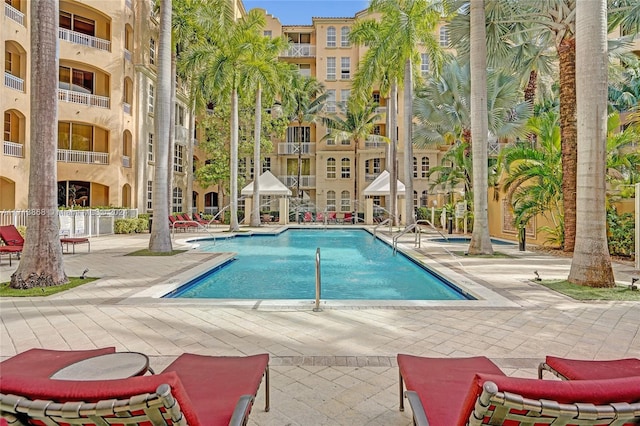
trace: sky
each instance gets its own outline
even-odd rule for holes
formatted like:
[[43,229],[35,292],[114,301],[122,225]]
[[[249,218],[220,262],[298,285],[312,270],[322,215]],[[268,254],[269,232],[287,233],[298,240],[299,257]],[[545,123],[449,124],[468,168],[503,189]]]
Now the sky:
[[279,19],[282,25],[311,25],[312,21],[311,17],[353,17],[355,13],[368,7],[369,0],[264,0],[242,0],[247,11],[257,7],[262,8]]

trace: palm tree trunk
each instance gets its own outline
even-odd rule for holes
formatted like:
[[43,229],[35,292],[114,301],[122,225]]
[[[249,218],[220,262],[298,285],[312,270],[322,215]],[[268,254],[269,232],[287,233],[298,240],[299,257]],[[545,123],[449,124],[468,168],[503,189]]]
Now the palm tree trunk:
[[411,59],[409,58],[405,61],[404,78],[404,93],[403,98],[404,120],[403,126],[404,130],[403,134],[404,138],[404,163],[405,179],[405,222],[407,226],[411,225],[414,221],[413,188],[413,155],[412,144],[413,110],[412,106],[413,102],[413,88],[412,65]]
[[560,119],[563,181],[562,180],[564,223],[564,252],[570,252],[574,251],[576,227],[576,195],[577,141],[576,108],[575,39],[564,39],[557,48],[559,56]]
[[31,133],[27,229],[22,258],[16,271],[12,274],[10,286],[14,288],[26,288],[50,286],[63,284],[68,281],[64,270],[62,248],[59,239],[59,220],[57,206],[57,114],[58,60],[57,56],[58,30],[58,0],[32,0],[31,5],[31,105],[30,129]]
[[261,86],[259,84],[256,93],[255,110],[254,145],[254,170],[253,191],[252,200],[253,202],[251,218],[251,226],[255,227],[260,226],[260,199],[259,178],[261,171],[261,156],[260,149],[261,131],[262,91]]
[[608,249],[606,229],[606,168],[608,64],[607,51],[607,5],[605,0],[576,3],[576,72],[578,141],[577,148],[577,187],[576,232],[575,247],[569,277],[569,282],[592,287],[613,287],[615,283]]
[[298,152],[297,173],[296,196],[298,199],[298,207],[296,210],[296,219],[297,223],[300,223],[300,207],[303,201],[303,195],[301,191],[301,180],[302,158],[302,121],[300,118],[299,123],[300,127],[298,128],[297,137],[296,135]]
[[168,219],[169,213],[169,173],[168,169],[170,144],[171,94],[173,83],[171,79],[171,17],[172,11],[171,2],[167,0],[162,0],[160,7],[160,31],[158,57],[158,74],[157,94],[154,111],[154,132],[157,143],[157,156],[154,174],[153,195],[153,205],[154,217],[149,244],[149,250],[153,252],[172,252],[172,246]]
[[397,155],[397,96],[398,88],[397,83],[395,80],[391,86],[389,105],[389,130],[388,130],[390,141],[390,162],[389,169],[390,177],[389,181],[390,195],[390,206],[391,224],[394,226],[398,224],[397,205],[397,182],[398,178]]
[[236,88],[234,87],[231,96],[231,121],[230,162],[230,231],[235,232],[239,231],[238,214],[238,93]]
[[354,203],[354,223],[357,224],[357,218],[359,202],[358,189],[358,177],[359,173],[358,166],[358,146],[360,142],[357,137],[354,142],[355,142],[354,151],[354,168],[353,166],[354,174],[354,191],[353,195]]
[[471,138],[472,142],[474,215],[473,231],[468,251],[470,255],[493,254],[488,225],[488,126],[487,103],[487,57],[484,0],[471,0],[470,7],[471,31],[470,41],[471,45],[470,54],[471,80]]

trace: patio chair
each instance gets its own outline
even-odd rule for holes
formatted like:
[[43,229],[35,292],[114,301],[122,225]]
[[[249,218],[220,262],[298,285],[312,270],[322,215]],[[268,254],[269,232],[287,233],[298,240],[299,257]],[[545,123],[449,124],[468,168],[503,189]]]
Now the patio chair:
[[0,256],[5,255],[5,254],[9,256],[9,263],[11,267],[12,265],[12,257],[15,253],[18,258],[20,258],[20,254],[22,251],[22,246],[0,246]]
[[0,362],[0,375],[18,375],[37,378],[48,378],[57,371],[66,366],[85,359],[97,356],[115,352],[115,347],[106,347],[102,348],[89,350],[55,350],[35,348],[22,352],[12,357]]
[[309,223],[313,222],[313,216],[311,212],[307,211],[304,214],[304,221],[305,223]]
[[242,425],[246,423],[263,376],[265,377],[266,397],[265,411],[269,411],[268,378],[268,354],[240,357],[220,357],[183,354],[161,373],[154,375],[138,376],[125,379],[96,381],[71,381],[28,377],[2,373],[0,384],[0,414],[9,424],[90,425],[104,424],[205,426]]
[[320,223],[324,223],[324,219],[325,217],[323,212],[317,212],[316,215],[316,222]]
[[176,229],[180,229],[184,231],[191,228],[198,225],[192,224],[190,225],[184,222],[182,219],[172,215],[169,215],[170,228]]
[[337,213],[333,211],[332,212],[328,212],[327,217],[328,224],[329,223],[333,223],[333,224],[337,223]]
[[348,212],[344,214],[343,222],[346,223],[353,223],[353,217],[352,213]]
[[640,359],[633,358],[610,360],[579,360],[563,358],[551,356],[547,356],[544,362],[539,365],[538,370],[538,377],[542,379],[544,371],[548,371],[560,378],[564,380],[584,380],[607,379],[635,376],[640,376]]
[[[398,358],[401,391],[406,386],[405,395],[412,407],[414,424],[420,426],[487,425],[538,425],[557,424],[577,426],[588,425],[632,425],[640,421],[640,377],[620,378],[604,380],[553,381],[507,377],[498,367],[485,357],[443,359],[419,357],[399,353]],[[400,408],[404,409],[402,394]]]
[[24,239],[17,229],[14,225],[7,225],[3,226],[0,226],[0,240],[7,246],[17,246],[22,247],[24,244]]
[[69,246],[71,243],[72,247],[72,251],[74,255],[75,253],[75,246],[78,244],[87,244],[88,246],[88,252],[90,252],[90,242],[88,238],[82,237],[72,237],[74,238],[67,237],[63,237],[59,239],[63,247],[66,243],[66,248],[67,254],[69,251]]

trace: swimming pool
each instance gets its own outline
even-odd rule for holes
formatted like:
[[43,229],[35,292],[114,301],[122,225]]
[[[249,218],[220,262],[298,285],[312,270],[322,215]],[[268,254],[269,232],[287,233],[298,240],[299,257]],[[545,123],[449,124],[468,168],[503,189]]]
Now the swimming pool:
[[320,248],[321,260],[322,299],[345,300],[462,300],[473,299],[464,294],[453,284],[400,253],[394,256],[390,246],[363,230],[323,230],[291,229],[278,235],[254,235],[212,240],[200,240],[202,250],[212,252],[236,252],[235,258],[190,281],[164,296],[170,298],[259,299],[315,299],[315,249]]

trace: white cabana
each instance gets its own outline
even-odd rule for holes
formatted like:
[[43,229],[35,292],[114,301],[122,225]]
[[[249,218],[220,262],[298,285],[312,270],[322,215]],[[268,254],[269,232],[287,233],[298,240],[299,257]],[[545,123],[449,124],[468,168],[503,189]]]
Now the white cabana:
[[[373,224],[373,196],[390,196],[390,174],[386,169],[363,191],[363,195],[367,198],[365,204],[365,224]],[[397,180],[396,184],[397,192],[396,191],[397,197],[404,197],[405,193],[405,186],[401,181]],[[398,211],[404,211],[404,198],[399,200]]]
[[[258,177],[259,183],[259,192],[261,196],[273,196],[280,197],[279,209],[280,213],[279,220],[279,224],[286,224],[288,221],[288,197],[292,195],[291,190],[287,187],[269,171],[267,171]],[[245,223],[249,225],[253,202],[260,202],[250,199],[245,199]],[[253,180],[241,190],[241,195],[247,197],[252,197],[253,193]]]

